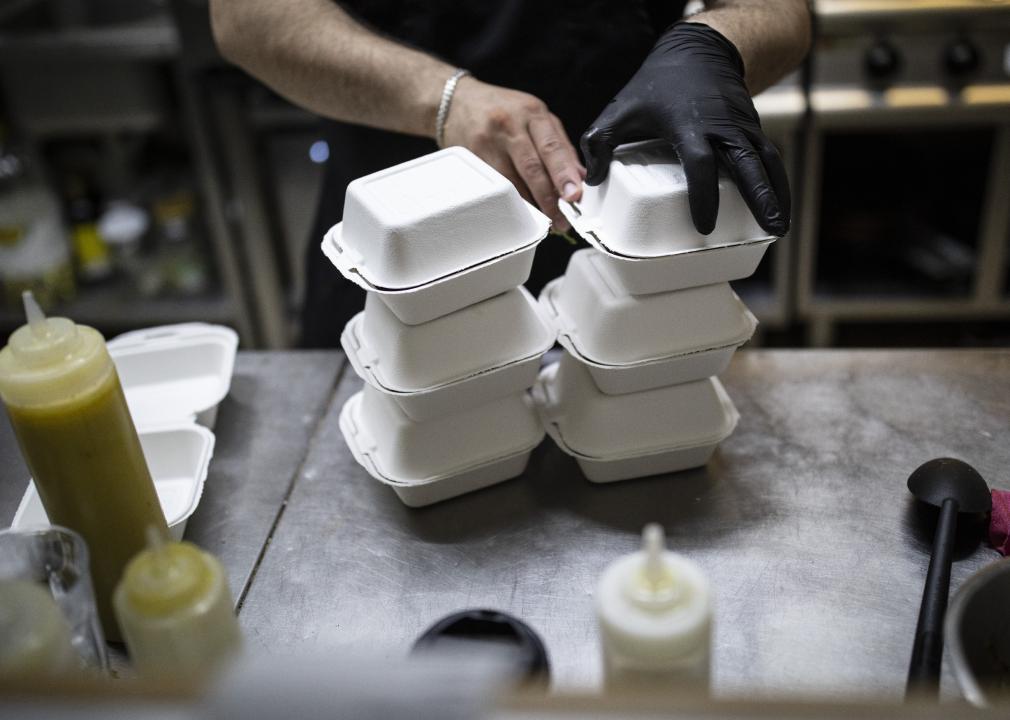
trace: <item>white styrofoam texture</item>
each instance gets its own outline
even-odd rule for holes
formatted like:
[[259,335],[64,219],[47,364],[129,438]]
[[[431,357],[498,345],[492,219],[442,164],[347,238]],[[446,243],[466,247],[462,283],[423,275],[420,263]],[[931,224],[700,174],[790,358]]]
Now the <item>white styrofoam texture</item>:
[[[187,522],[199,504],[214,448],[215,440],[213,432],[194,424],[142,429],[138,433],[143,452],[173,539],[180,540],[183,536]],[[49,525],[49,520],[33,482],[31,480],[11,524],[12,529]]]
[[374,287],[386,289],[412,289],[523,248],[547,236],[550,220],[522,198],[511,182],[474,154],[462,147],[450,147],[354,180],[347,187],[342,221],[332,237],[357,274]]
[[544,318],[540,307],[525,288],[519,287],[421,325],[409,326],[404,324],[374,295],[367,296],[364,311],[357,316],[355,341],[349,349],[369,372],[378,387],[397,392],[415,392],[454,383],[480,373],[546,352],[553,344],[556,335],[553,326]]
[[607,482],[687,469],[705,464],[719,443],[732,433],[740,416],[716,378],[622,395],[606,395],[597,388],[585,366],[566,353],[560,361],[544,369],[531,393],[547,431],[562,450],[574,456],[588,479],[595,482]]
[[364,289],[378,296],[403,324],[414,325],[425,323],[520,286],[528,279],[539,239],[526,247],[421,286],[406,290],[387,290],[370,285],[349,263],[335,242],[332,229],[324,238],[321,246],[323,253],[345,277]]
[[691,218],[686,175],[671,146],[662,140],[621,146],[615,151],[605,180],[598,186],[586,186],[578,203],[560,203],[561,209],[571,211],[569,219],[580,235],[593,234],[601,244],[618,254],[631,257],[652,257],[666,255],[673,251],[716,246],[767,236],[755,220],[731,178],[720,175],[718,216],[714,230],[707,236],[696,231]]
[[529,293],[522,287],[420,325],[406,325],[400,322],[384,304],[370,295],[366,301],[365,310],[349,320],[339,338],[351,367],[366,382],[390,396],[412,420],[427,420],[472,408],[523,391],[535,382],[541,357],[553,344],[556,335]]
[[350,320],[341,336],[341,344],[354,371],[369,384],[392,397],[412,420],[427,420],[468,409],[524,390],[535,382],[541,358],[554,344],[554,329],[542,316],[539,307],[524,288],[518,288],[420,326],[407,326],[399,322],[383,304],[370,295],[366,302],[366,310]]
[[410,421],[391,400],[366,384],[362,390],[347,401],[341,411],[340,426],[346,442],[356,460],[376,479],[392,487],[406,504],[413,506],[429,504],[506,480],[522,473],[531,452],[543,438],[544,432],[527,396],[523,393],[489,403],[484,406],[425,423]]
[[740,345],[750,339],[757,322],[727,283],[723,283],[649,295],[632,295],[608,278],[601,268],[602,256],[592,248],[573,253],[565,274],[547,285],[540,296],[540,303],[555,324],[563,342],[567,340],[583,357],[602,365],[626,365],[646,362],[718,348]]
[[586,240],[602,254],[601,270],[628,292],[637,296],[671,291],[746,278],[753,274],[771,243],[775,241],[775,237],[765,237],[718,247],[690,250],[648,259],[628,258],[610,252],[591,235],[586,235]]
[[217,406],[229,392],[238,342],[237,334],[228,327],[199,323],[187,323],[138,330],[119,336],[108,343],[109,352],[116,366],[131,414],[138,427],[162,423],[173,423],[189,419],[212,428],[216,419]]

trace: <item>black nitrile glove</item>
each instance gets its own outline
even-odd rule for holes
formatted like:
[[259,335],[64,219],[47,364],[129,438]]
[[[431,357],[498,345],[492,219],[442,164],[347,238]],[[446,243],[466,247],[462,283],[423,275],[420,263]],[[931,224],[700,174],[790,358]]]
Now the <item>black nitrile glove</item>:
[[668,140],[679,156],[686,175],[692,219],[698,231],[708,235],[714,228],[718,211],[718,155],[731,174],[755,218],[766,232],[780,237],[789,230],[791,200],[786,172],[777,150],[764,134],[744,80],[744,64],[735,46],[720,33],[706,25],[684,22],[673,25],[664,33],[637,72],[581,137],[581,148],[587,164],[587,184],[596,186],[606,178],[614,147],[623,143],[656,138]]

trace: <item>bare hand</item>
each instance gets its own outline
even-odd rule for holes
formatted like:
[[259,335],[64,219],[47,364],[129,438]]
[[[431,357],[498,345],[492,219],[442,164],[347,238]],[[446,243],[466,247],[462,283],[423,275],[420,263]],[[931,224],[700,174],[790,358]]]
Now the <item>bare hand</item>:
[[510,180],[524,198],[538,206],[552,221],[554,230],[565,233],[570,227],[556,206],[559,197],[572,202],[580,199],[585,171],[558,118],[549,111],[545,103],[529,94],[481,82],[471,77],[464,77],[458,83],[446,122],[444,136],[446,146],[458,145],[466,147]]

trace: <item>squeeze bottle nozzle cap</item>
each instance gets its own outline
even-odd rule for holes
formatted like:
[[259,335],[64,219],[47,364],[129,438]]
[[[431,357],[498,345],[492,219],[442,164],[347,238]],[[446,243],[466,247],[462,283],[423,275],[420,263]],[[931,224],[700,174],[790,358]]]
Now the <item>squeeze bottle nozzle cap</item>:
[[665,556],[665,539],[662,527],[654,522],[643,528],[642,566],[640,570],[633,578],[628,589],[628,595],[632,602],[645,610],[666,610],[678,604],[685,599],[685,589]]
[[132,609],[138,614],[150,617],[163,617],[187,610],[209,594],[214,583],[213,571],[200,549],[188,542],[169,542],[157,528],[149,527],[147,531],[148,547],[136,555],[127,566],[122,579],[120,588]]
[[45,335],[45,314],[34,298],[33,294],[29,289],[22,292],[22,298],[26,316],[29,326],[36,335]]
[[27,321],[26,325],[19,328],[10,336],[9,345],[14,356],[18,361],[29,367],[40,367],[58,362],[74,351],[78,343],[77,326],[69,319],[56,317],[47,318],[30,291],[25,291],[22,296]]

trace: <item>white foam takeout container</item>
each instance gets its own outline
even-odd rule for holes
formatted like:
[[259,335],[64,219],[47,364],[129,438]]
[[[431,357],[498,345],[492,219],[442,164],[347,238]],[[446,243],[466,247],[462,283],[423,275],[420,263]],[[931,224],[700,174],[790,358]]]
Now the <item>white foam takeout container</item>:
[[768,247],[775,239],[762,230],[753,217],[731,179],[719,177],[719,210],[715,229],[707,236],[695,231],[688,202],[686,178],[673,150],[664,142],[650,141],[622,146],[615,152],[606,180],[598,186],[585,186],[581,200],[576,203],[559,200],[559,208],[578,233],[605,255],[607,269],[632,294],[648,294],[745,278],[754,272]]
[[340,416],[340,427],[353,456],[373,478],[392,487],[402,502],[411,507],[424,506],[492,485],[519,475],[524,471],[532,451],[543,439],[544,431],[526,392],[493,401],[482,406],[423,423],[411,421],[390,397],[365,383],[364,388],[345,403]]
[[598,387],[606,394],[622,394],[693,381],[719,374],[726,369],[735,350],[753,335],[758,322],[726,283],[650,295],[631,295],[603,272],[601,255],[592,248],[574,253],[564,276],[547,283],[539,300],[559,332],[559,341],[566,350],[585,364]]
[[[139,431],[140,442],[173,539],[181,540],[188,520],[199,504],[213,451],[215,439],[213,433],[201,426],[189,423],[172,426],[168,425]],[[49,525],[49,521],[34,483],[30,482],[15,515],[11,528],[16,530]]]
[[545,368],[531,392],[547,432],[563,451],[575,457],[586,478],[592,482],[603,483],[689,469],[706,464],[719,443],[731,435],[740,416],[717,378],[622,395],[607,395],[599,391],[583,364],[565,352],[560,361]]
[[525,288],[517,288],[421,325],[405,325],[374,295],[367,296],[365,308],[346,325],[341,337],[341,343],[355,372],[370,385],[391,397],[411,420],[428,420],[472,408],[527,389],[535,382],[541,358],[553,345],[556,336],[552,325],[544,318],[538,305]]
[[322,242],[323,253],[346,278],[381,297],[405,324],[422,323],[518,286],[527,280],[537,244],[548,234],[550,220],[522,198],[507,179],[463,147],[451,147],[352,181],[346,191],[343,220],[328,231]]
[[109,351],[116,366],[131,412],[138,427],[165,422],[178,422],[190,419],[211,429],[215,424],[218,405],[229,392],[238,342],[237,333],[226,327],[202,323],[186,323],[149,328],[123,334],[108,342]]

